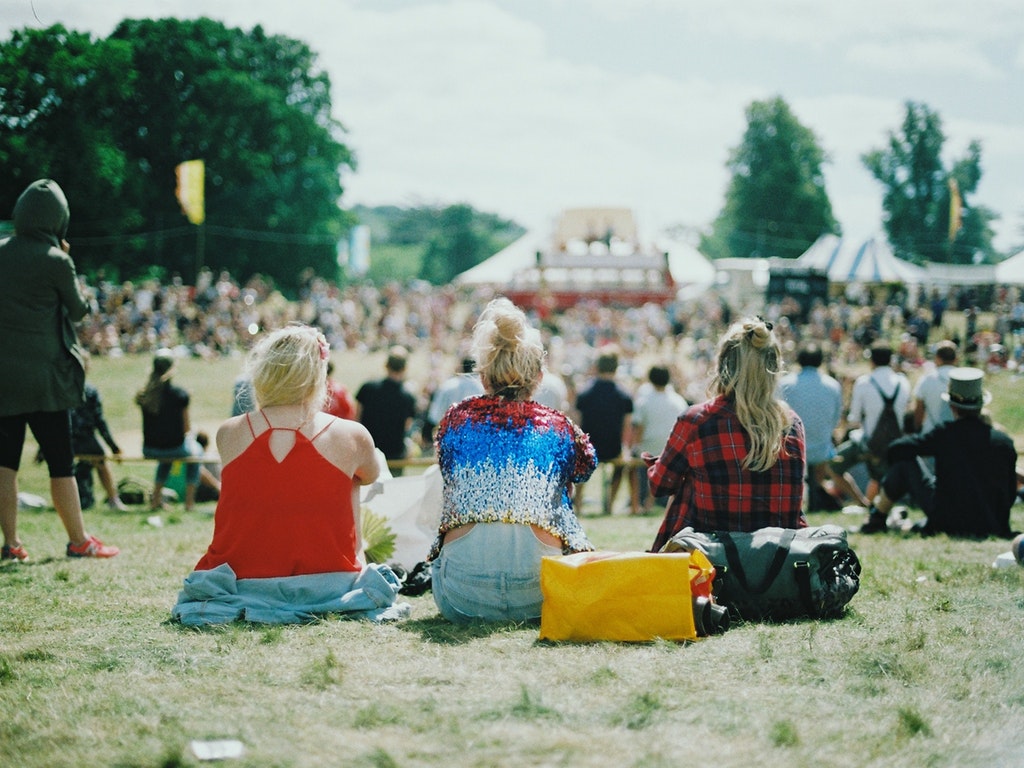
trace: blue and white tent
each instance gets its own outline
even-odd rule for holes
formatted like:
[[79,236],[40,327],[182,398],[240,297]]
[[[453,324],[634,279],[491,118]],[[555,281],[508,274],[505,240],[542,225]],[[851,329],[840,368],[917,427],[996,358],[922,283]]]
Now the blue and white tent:
[[873,237],[858,243],[832,234],[824,234],[796,261],[806,267],[824,271],[831,282],[846,283],[896,283],[917,284],[926,282],[926,272],[922,268],[898,258],[884,239]]

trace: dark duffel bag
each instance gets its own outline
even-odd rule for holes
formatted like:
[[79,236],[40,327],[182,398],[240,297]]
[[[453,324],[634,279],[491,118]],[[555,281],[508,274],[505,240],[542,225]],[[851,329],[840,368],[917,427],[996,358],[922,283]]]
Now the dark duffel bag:
[[716,600],[740,618],[753,621],[801,618],[835,618],[843,615],[846,606],[859,589],[861,567],[858,558],[848,544],[845,530],[835,524],[799,529],[768,527],[750,533],[732,532],[699,533],[687,527],[671,538],[661,550],[667,552],[702,550],[715,567],[714,592]]

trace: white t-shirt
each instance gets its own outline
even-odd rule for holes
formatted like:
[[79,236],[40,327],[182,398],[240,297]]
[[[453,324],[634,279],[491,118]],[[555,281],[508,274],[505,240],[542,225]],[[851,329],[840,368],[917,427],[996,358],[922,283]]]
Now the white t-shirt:
[[886,397],[891,397],[898,382],[899,392],[894,404],[894,409],[898,418],[902,419],[908,408],[911,395],[911,386],[906,376],[895,371],[890,366],[883,366],[857,378],[853,387],[848,419],[852,423],[858,423],[862,426],[865,442],[869,439],[881,414],[883,407],[882,395],[872,383],[873,379]]
[[652,390],[638,399],[635,404],[632,419],[633,426],[643,428],[642,438],[637,447],[641,452],[646,451],[654,455],[660,454],[663,450],[678,416],[685,411],[688,405],[684,398],[668,386],[664,391]]
[[942,398],[942,394],[947,393],[950,373],[956,367],[952,365],[943,365],[919,378],[913,393],[914,397],[924,405],[924,419],[922,425],[922,432],[927,432],[939,424],[944,422],[953,420],[953,415],[948,403]]
[[532,397],[534,401],[560,411],[567,412],[570,406],[568,399],[568,391],[567,386],[562,378],[556,374],[545,371],[539,384]]
[[433,424],[438,425],[450,406],[470,396],[483,394],[484,390],[478,374],[458,374],[443,382],[433,395],[429,404],[427,418]]

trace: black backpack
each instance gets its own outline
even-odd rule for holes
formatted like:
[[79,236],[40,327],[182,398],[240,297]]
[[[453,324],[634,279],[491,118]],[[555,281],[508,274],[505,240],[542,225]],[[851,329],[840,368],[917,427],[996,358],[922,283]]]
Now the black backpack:
[[866,448],[876,462],[884,462],[889,445],[896,439],[902,436],[903,432],[900,420],[895,411],[894,404],[900,390],[900,385],[898,381],[891,397],[886,397],[877,383],[874,379],[869,379],[883,400],[883,409],[874,429],[867,442]]

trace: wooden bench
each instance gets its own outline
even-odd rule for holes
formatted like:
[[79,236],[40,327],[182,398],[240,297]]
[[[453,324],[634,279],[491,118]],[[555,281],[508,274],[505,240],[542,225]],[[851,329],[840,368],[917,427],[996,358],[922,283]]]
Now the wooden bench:
[[82,461],[91,463],[95,465],[108,461],[120,464],[137,463],[149,463],[176,462],[205,464],[221,462],[218,455],[206,454],[196,456],[180,457],[159,459],[137,455],[113,454],[106,455],[100,454],[79,454],[75,456],[76,461]]

